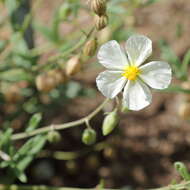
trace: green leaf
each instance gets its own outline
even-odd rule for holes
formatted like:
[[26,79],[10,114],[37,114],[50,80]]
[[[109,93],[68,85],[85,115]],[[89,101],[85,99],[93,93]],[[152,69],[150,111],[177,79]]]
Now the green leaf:
[[8,128],[6,131],[1,133],[0,136],[0,149],[2,149],[2,146],[7,146],[9,144],[11,137],[13,131],[12,128]]
[[3,161],[1,162],[0,163],[0,168],[5,168],[9,166],[10,162],[8,161]]
[[44,135],[38,135],[28,140],[17,152],[14,156],[13,159],[16,160],[20,160],[21,157],[23,157],[23,155],[34,155],[38,153],[41,149],[42,148],[46,141],[46,136]]
[[162,59],[167,61],[168,62],[169,62],[172,67],[172,71],[173,69],[175,76],[176,74],[176,77],[180,79],[182,77],[181,68],[181,63],[179,58],[178,57],[170,47],[164,40],[160,40],[159,45],[161,49],[161,57]]
[[23,174],[24,171],[32,161],[35,157],[41,150],[44,146],[46,142],[47,138],[46,135],[37,135],[29,140],[17,151],[15,155],[14,155],[12,160],[13,164],[10,165],[12,170],[13,170],[15,175],[20,181],[25,182],[27,181],[27,179],[24,173]]
[[30,132],[37,128],[42,118],[42,114],[41,113],[37,113],[33,115],[30,120],[27,129],[26,127],[26,132]]
[[8,42],[5,40],[0,40],[0,53],[4,50]]
[[188,66],[190,63],[190,48],[186,53],[183,59],[181,68],[183,76],[184,76],[184,79],[187,79],[188,75]]
[[15,11],[18,6],[19,5],[17,0],[5,0],[5,4],[8,10],[9,14],[11,14]]
[[150,5],[159,1],[160,0],[149,0],[145,2],[147,3],[143,4],[146,6]]
[[38,99],[35,97],[33,97],[27,101],[23,104],[23,109],[27,112],[31,114],[32,113],[34,113],[38,111],[40,106],[38,102]]
[[185,93],[190,94],[190,90],[182,88],[182,87],[175,85],[169,87],[168,88],[163,90],[158,90],[161,92],[166,92],[179,93]]
[[22,35],[18,32],[15,32],[11,37],[11,43],[13,46],[11,54],[12,64],[16,64],[14,65],[19,66],[25,68],[30,68],[34,63],[35,65],[36,61],[37,58],[31,55],[30,50],[29,50],[25,40],[24,40]]
[[47,139],[46,135],[40,135],[36,137],[39,137],[35,139],[33,143],[34,145],[30,150],[29,154],[36,154],[41,151],[41,150],[45,144]]
[[34,158],[34,156],[33,155],[29,155],[24,157],[23,156],[23,160],[22,158],[17,164],[17,167],[22,171],[24,171],[27,167],[32,161]]
[[35,29],[41,33],[44,37],[50,41],[54,42],[55,41],[55,37],[53,33],[52,34],[52,30],[47,27],[46,27],[41,24],[35,23],[34,25]]
[[25,183],[27,182],[27,178],[23,171],[19,170],[16,166],[15,168],[12,168],[12,170],[17,178],[22,182]]
[[31,74],[27,72],[22,69],[10,69],[12,70],[8,70],[0,73],[0,80],[8,81],[11,82],[26,81],[32,81],[32,77],[33,78]]
[[71,81],[71,82],[68,83],[66,92],[66,96],[69,98],[74,98],[78,95],[82,88],[80,84],[76,82]]

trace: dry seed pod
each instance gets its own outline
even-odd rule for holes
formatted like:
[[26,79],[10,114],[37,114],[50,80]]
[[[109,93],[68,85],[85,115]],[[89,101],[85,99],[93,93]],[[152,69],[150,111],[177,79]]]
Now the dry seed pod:
[[103,15],[99,17],[98,15],[95,20],[95,25],[97,30],[101,30],[107,26],[108,22],[108,16],[107,15]]
[[58,85],[65,82],[67,79],[66,75],[63,70],[59,69],[52,69],[54,70],[50,70],[48,73],[48,76],[50,76],[54,78],[55,78],[56,84],[57,85]]
[[45,73],[46,74],[42,74],[38,76],[37,76],[36,80],[36,84],[37,88],[39,91],[48,92],[52,90],[57,85],[56,80],[53,76],[49,76],[49,75]]
[[5,100],[10,103],[15,103],[21,100],[22,98],[21,94],[20,93],[20,88],[19,86],[15,84],[16,85],[12,85],[4,92]]
[[91,8],[96,14],[100,16],[105,14],[106,10],[106,0],[92,0],[91,7]]
[[92,39],[88,41],[87,42],[84,46],[83,50],[83,54],[86,56],[93,56],[95,54],[97,47],[97,39],[95,38],[93,39]]
[[66,69],[66,74],[67,76],[71,76],[79,72],[81,68],[80,57],[81,56],[77,55],[71,58],[67,61],[65,71]]
[[190,103],[182,103],[179,108],[178,113],[181,118],[186,120],[190,120]]

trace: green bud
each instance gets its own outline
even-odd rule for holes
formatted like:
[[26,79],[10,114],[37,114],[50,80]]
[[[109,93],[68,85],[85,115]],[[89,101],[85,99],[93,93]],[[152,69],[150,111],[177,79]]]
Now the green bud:
[[190,175],[186,166],[181,162],[175,162],[174,165],[175,168],[179,173],[184,180],[189,181],[190,179]]
[[64,21],[65,20],[66,20],[68,16],[69,16],[71,12],[71,8],[69,4],[70,3],[64,3],[64,5],[63,3],[59,9],[59,19]]
[[60,142],[61,138],[61,136],[59,132],[55,131],[50,131],[48,134],[47,138],[50,143],[56,143]]
[[91,145],[95,143],[96,139],[96,131],[92,129],[87,129],[89,128],[85,129],[82,135],[82,142],[87,145]]
[[118,111],[115,111],[111,112],[104,118],[102,130],[103,131],[103,135],[105,136],[111,133],[118,123],[119,119],[117,112]]

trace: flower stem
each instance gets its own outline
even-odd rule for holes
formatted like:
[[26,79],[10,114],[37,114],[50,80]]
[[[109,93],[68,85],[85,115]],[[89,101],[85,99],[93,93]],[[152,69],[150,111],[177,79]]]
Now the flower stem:
[[53,127],[53,130],[61,130],[73,127],[78,126],[86,122],[87,121],[89,121],[100,112],[105,105],[109,100],[110,99],[105,99],[93,112],[83,118],[80,119],[75,121],[62,124],[58,124],[47,126],[34,130],[30,132],[25,132],[19,133],[12,135],[12,140],[17,140],[26,138],[39,134],[46,133],[52,130]]
[[[0,185],[0,190],[95,190],[98,188],[86,188],[88,189],[84,188],[86,189],[82,188],[77,188],[61,187],[53,187],[38,185],[40,186],[35,185],[37,186],[23,185],[25,186],[17,185]],[[100,188],[102,190],[108,190],[108,189]],[[110,190],[115,190],[113,189],[109,189]]]

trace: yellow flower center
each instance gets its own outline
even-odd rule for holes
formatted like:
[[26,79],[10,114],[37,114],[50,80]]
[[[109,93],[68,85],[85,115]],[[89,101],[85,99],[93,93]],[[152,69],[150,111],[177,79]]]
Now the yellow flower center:
[[128,66],[124,69],[124,73],[123,71],[122,76],[126,77],[128,80],[136,80],[136,79],[140,72],[140,70],[137,66],[131,65],[132,66]]

